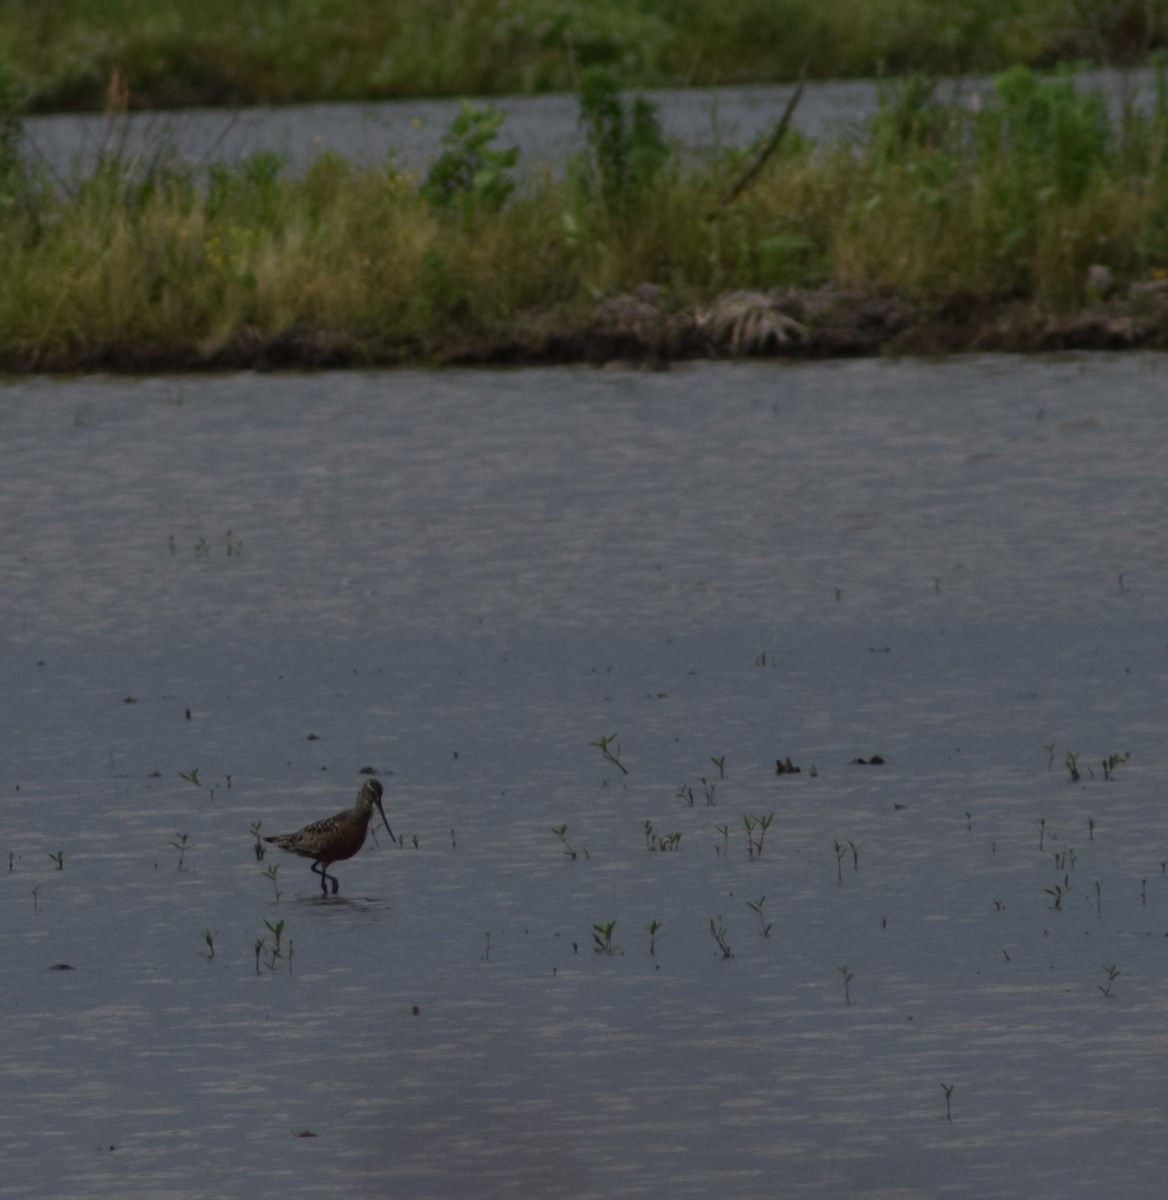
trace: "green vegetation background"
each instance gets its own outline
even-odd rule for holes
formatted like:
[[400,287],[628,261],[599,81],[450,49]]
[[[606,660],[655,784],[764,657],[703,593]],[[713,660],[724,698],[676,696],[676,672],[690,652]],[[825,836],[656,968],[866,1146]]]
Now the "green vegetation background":
[[796,77],[805,63],[811,78],[992,72],[1017,64],[1044,68],[1069,59],[1129,64],[1168,44],[1168,0],[392,0],[0,0],[0,49],[28,93],[32,110],[102,108],[109,79],[115,72],[128,87],[131,105],[143,107],[521,93],[573,88],[566,46],[570,41],[577,64],[618,67],[629,87],[778,82]]
[[[929,0],[691,4],[650,0],[635,5],[478,2],[386,5],[336,0],[209,1],[184,12],[161,1],[9,0],[2,10],[8,58],[0,54],[0,366],[13,369],[379,362],[579,355],[600,310],[629,330],[663,315],[717,334],[731,351],[799,337],[798,322],[765,289],[860,295],[944,312],[1024,310],[1031,324],[1121,295],[1130,298],[1129,315],[1168,329],[1168,89],[1163,61],[1144,53],[1163,39],[1159,3],[945,3]],[[496,147],[503,118],[489,106],[464,105],[424,179],[400,171],[392,155],[370,170],[325,153],[298,178],[274,154],[256,154],[237,164],[186,164],[162,145],[132,145],[122,118],[132,97],[269,99],[564,86],[573,84],[586,146],[560,174],[518,169],[516,151]],[[913,74],[885,85],[877,115],[849,142],[815,145],[791,130],[764,159],[761,144],[684,163],[663,137],[654,106],[634,92],[638,84],[776,77],[796,72],[805,58],[823,73],[913,66],[986,68],[1010,56],[1041,60],[1094,47],[1102,55],[1142,55],[1155,66],[1151,93],[1112,109],[1103,96],[1015,62],[976,105]],[[107,108],[110,135],[98,166],[83,178],[53,173],[22,141],[22,119],[31,95],[64,97],[75,84],[78,100],[96,90]],[[710,308],[721,296],[750,290],[718,332]],[[228,94],[227,77],[261,92]],[[621,293],[641,303],[603,309]]]

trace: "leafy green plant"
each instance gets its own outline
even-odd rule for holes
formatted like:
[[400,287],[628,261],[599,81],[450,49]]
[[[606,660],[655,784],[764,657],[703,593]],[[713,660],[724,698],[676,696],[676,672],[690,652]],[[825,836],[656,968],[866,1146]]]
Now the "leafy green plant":
[[845,990],[845,1004],[850,1006],[851,1002],[850,993],[850,985],[854,977],[853,973],[849,971],[847,963],[837,968],[841,975]]
[[200,789],[203,785],[199,777],[199,769],[197,767],[185,772],[180,770],[178,773],[179,777],[189,782]]
[[726,756],[724,753],[721,757],[711,756],[710,761],[719,769],[719,780],[725,779],[725,768]]
[[1044,889],[1044,892],[1052,898],[1051,908],[1055,911],[1062,911],[1064,897],[1066,893],[1064,887],[1056,883],[1053,887]]
[[748,840],[748,858],[756,858],[761,857],[766,832],[773,821],[774,813],[756,816],[744,816],[743,820]]
[[1122,763],[1128,761],[1131,755],[1126,752],[1122,754],[1111,754],[1102,760],[1102,767],[1104,779],[1109,781],[1113,779],[1115,768]]
[[658,920],[654,918],[646,927],[649,937],[649,949],[650,955],[655,957],[656,951],[656,947],[658,935],[662,927],[662,923]]
[[952,1113],[951,1098],[956,1086],[941,1082],[941,1086],[944,1092],[946,1109],[946,1121],[952,1124]]
[[581,124],[584,129],[588,150],[587,157],[573,161],[572,172],[588,198],[601,201],[611,215],[628,210],[645,196],[670,157],[670,150],[664,139],[656,105],[638,95],[630,104],[622,94],[617,71],[608,65],[586,67],[580,72],[577,90]]
[[257,862],[262,862],[265,856],[266,848],[263,842],[261,834],[261,828],[262,822],[258,821],[251,824],[250,828],[250,832],[254,839],[254,851]]
[[564,854],[572,860],[575,861],[577,857],[577,851],[569,842],[567,837],[568,825],[563,823],[563,825],[552,827],[551,830],[560,843]]
[[608,762],[618,767],[622,774],[628,774],[628,770],[620,760],[621,750],[618,735],[616,733],[606,736],[602,735],[598,740],[589,744],[599,749],[604,759]]
[[592,934],[595,952],[610,955],[614,953],[612,938],[616,922],[614,920],[603,924],[593,924],[592,929]]
[[716,853],[724,857],[728,855],[728,846],[729,828],[728,824],[724,824],[715,827],[717,832],[721,834],[723,839],[721,847],[715,845]]
[[760,924],[760,930],[762,937],[769,938],[772,926],[771,922],[767,921],[764,911],[765,901],[766,899],[765,894],[756,899],[747,901],[747,906],[758,916]]
[[1081,776],[1077,765],[1078,753],[1067,751],[1065,757],[1065,764],[1069,773],[1071,782],[1078,782]]
[[201,935],[207,947],[207,957],[212,960],[215,956],[214,938],[215,934],[210,929],[205,929]]
[[270,880],[273,886],[275,894],[275,902],[279,904],[282,894],[281,889],[278,887],[277,876],[279,868],[279,864],[274,864],[267,867],[264,872],[265,876]]
[[48,854],[51,859],[55,864],[58,870],[63,870],[63,850],[58,850],[57,852]]
[[463,101],[449,129],[442,137],[443,151],[431,166],[420,193],[434,208],[449,209],[456,205],[477,207],[492,212],[500,210],[515,189],[515,182],[508,173],[516,164],[519,154],[517,146],[503,151],[492,147],[503,125],[503,114],[492,106],[481,107]]
[[186,850],[190,848],[189,837],[187,833],[176,833],[177,841],[173,840],[169,843],[172,847],[178,850],[179,854],[177,868],[181,871],[183,867]]
[[717,945],[723,959],[733,958],[733,952],[728,940],[727,928],[723,922],[722,917],[709,918],[709,930]]
[[1122,972],[1116,966],[1112,965],[1103,967],[1103,969],[1107,977],[1107,985],[1097,985],[1104,996],[1110,999],[1113,994],[1112,989],[1116,980]]

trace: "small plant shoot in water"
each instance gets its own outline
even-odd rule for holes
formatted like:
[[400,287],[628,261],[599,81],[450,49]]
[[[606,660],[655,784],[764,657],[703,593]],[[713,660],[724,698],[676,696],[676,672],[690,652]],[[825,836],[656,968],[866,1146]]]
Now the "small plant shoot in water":
[[181,871],[183,869],[185,853],[189,846],[189,836],[185,833],[176,833],[177,841],[171,841],[170,845],[179,851],[177,869]]
[[606,736],[602,736],[590,744],[599,749],[604,759],[618,768],[624,774],[628,775],[628,770],[620,760],[621,747],[618,738],[618,733]]
[[733,958],[733,952],[729,944],[727,936],[727,929],[720,916],[709,919],[709,930],[717,945],[723,960]]
[[649,946],[650,955],[655,957],[657,940],[658,935],[662,927],[662,923],[658,920],[654,918],[646,927],[650,939]]
[[1106,986],[1102,985],[1097,985],[1104,996],[1110,999],[1113,995],[1112,989],[1116,980],[1122,972],[1116,966],[1113,965],[1102,968],[1107,977]]
[[560,842],[564,855],[575,861],[577,857],[577,851],[569,842],[567,838],[567,832],[568,828],[567,823],[556,827],[551,827],[551,830]]
[[615,919],[605,924],[593,924],[592,931],[595,952],[610,955],[614,953],[612,938],[616,923]]

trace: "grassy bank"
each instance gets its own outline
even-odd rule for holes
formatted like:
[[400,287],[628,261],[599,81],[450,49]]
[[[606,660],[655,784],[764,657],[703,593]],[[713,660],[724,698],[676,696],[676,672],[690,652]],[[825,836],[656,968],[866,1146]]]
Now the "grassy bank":
[[1102,99],[1018,68],[1000,76],[994,97],[975,112],[937,101],[928,86],[912,80],[889,92],[859,146],[815,147],[790,134],[752,176],[746,153],[683,169],[662,140],[651,106],[624,98],[605,73],[586,74],[581,99],[590,147],[562,178],[540,177],[515,187],[513,154],[493,149],[498,114],[468,108],[447,137],[447,151],[424,180],[322,156],[303,178],[285,178],[272,155],[198,172],[161,161],[148,168],[111,157],[94,175],[67,189],[38,182],[0,138],[0,366],[16,369],[579,358],[629,354],[641,357],[783,349],[808,353],[938,345],[1025,345],[1050,328],[1069,328],[1094,306],[1104,329],[1136,331],[1126,340],[1160,345],[1168,325],[1160,306],[1168,263],[1168,93],[1162,83],[1151,104],[1112,120]]
[[0,50],[29,89],[35,110],[100,108],[115,72],[138,107],[510,93],[571,89],[573,81],[568,45],[578,65],[617,65],[633,87],[789,80],[806,64],[812,77],[833,78],[926,71],[935,73],[992,72],[1016,63],[1045,67],[1067,59],[1129,64],[1168,44],[1168,0],[755,0],[480,0],[200,0],[9,0],[0,11]]

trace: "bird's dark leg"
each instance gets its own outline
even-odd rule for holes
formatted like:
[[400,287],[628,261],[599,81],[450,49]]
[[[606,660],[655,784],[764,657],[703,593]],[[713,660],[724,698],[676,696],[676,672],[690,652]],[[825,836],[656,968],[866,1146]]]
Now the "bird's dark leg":
[[328,889],[326,881],[331,881],[332,885],[332,894],[336,895],[338,891],[339,881],[335,876],[329,874],[321,861],[318,860],[313,862],[311,869],[314,873],[318,873],[321,878],[321,884],[323,895],[328,896]]

